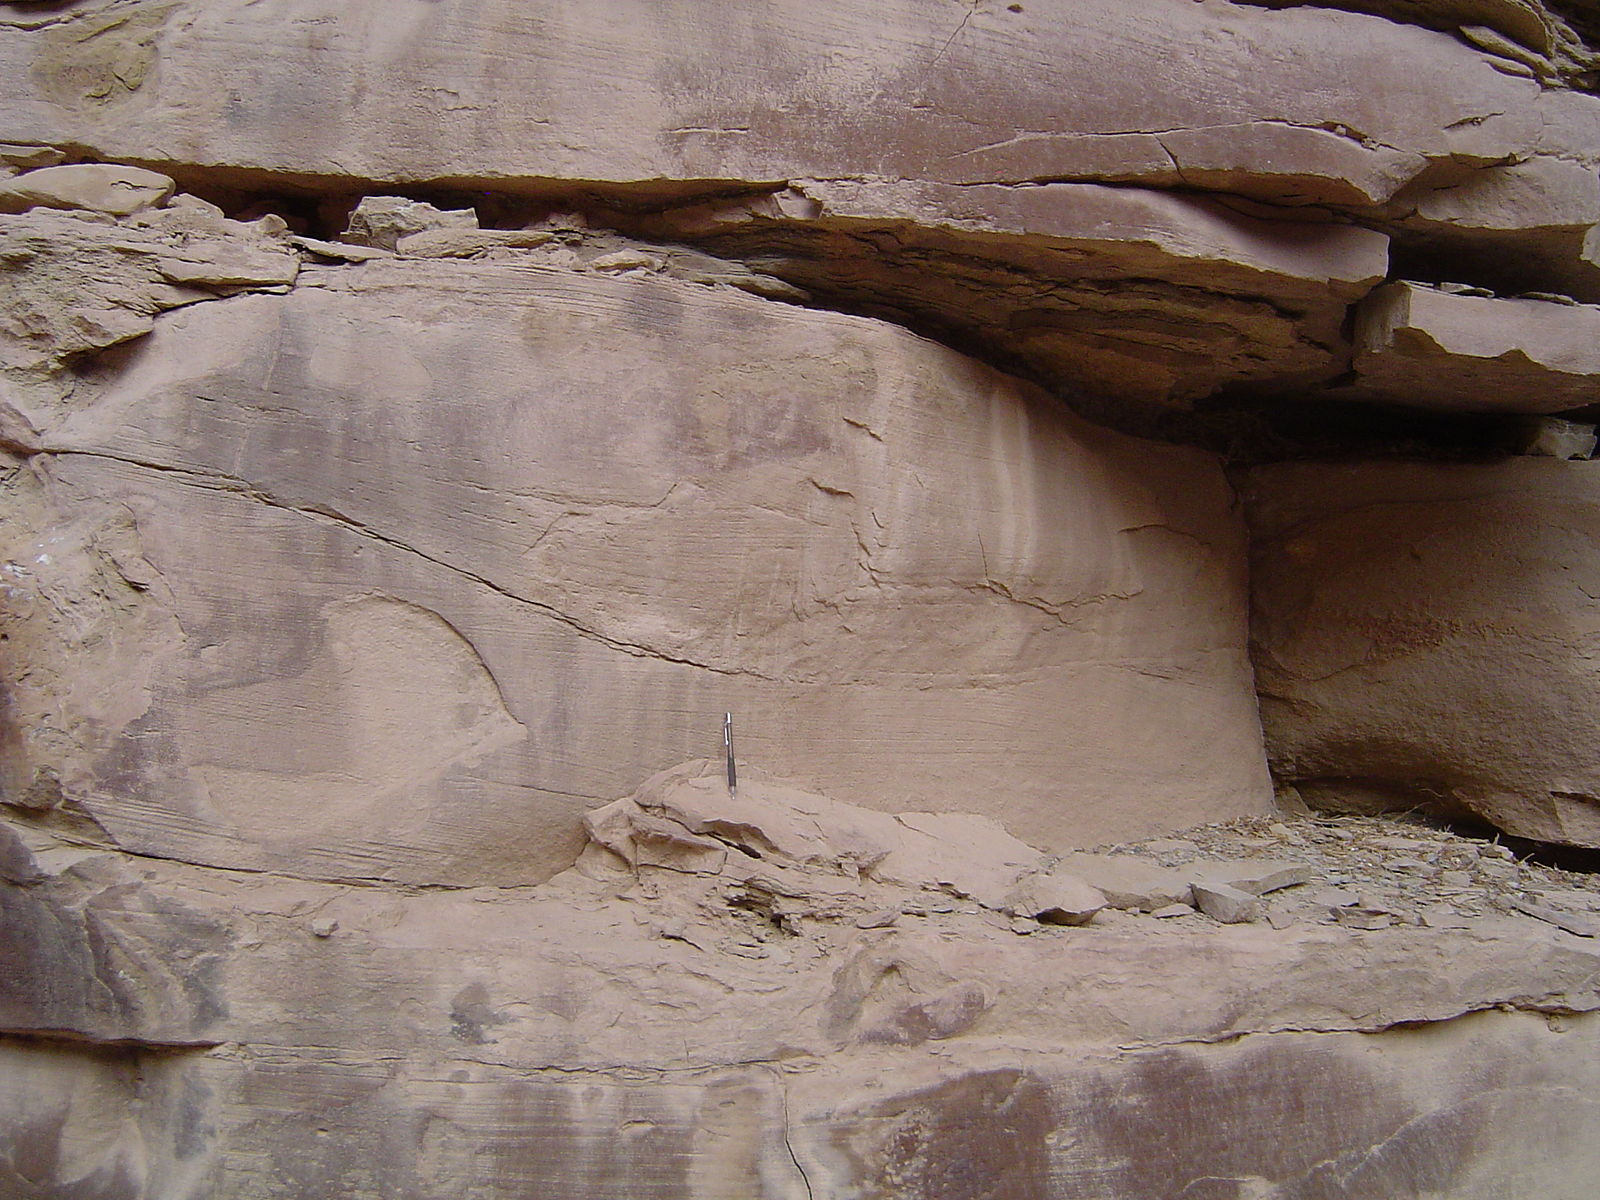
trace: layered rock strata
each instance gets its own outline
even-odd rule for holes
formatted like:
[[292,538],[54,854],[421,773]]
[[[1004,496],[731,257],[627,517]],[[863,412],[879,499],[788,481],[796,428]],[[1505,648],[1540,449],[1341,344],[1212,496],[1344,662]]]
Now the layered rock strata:
[[[1052,0],[724,5],[426,0],[56,0],[0,6],[0,961],[0,1076],[0,1196],[161,1200],[483,1196],[1185,1200],[1590,1199],[1596,1174],[1597,896],[1591,883],[1438,830],[1272,817],[1268,760],[1290,805],[1427,808],[1551,843],[1600,848],[1593,740],[1595,331],[1600,302],[1600,106],[1590,0]],[[730,711],[738,750],[793,782],[658,768],[706,753]]]
[[[702,1197],[1207,1195],[1486,1198],[1522,1189],[1577,1200],[1592,1182],[1596,944],[1532,917],[1491,907],[1452,926],[1399,923],[1367,933],[1330,919],[1234,925],[1106,910],[1081,927],[1035,922],[989,907],[988,886],[1038,867],[1040,855],[981,820],[864,811],[751,777],[731,803],[721,779],[689,769],[660,777],[595,820],[597,837],[576,868],[537,888],[461,888],[418,893],[234,873],[92,851],[7,844],[10,875],[41,917],[3,926],[10,951],[20,930],[49,922],[56,935],[29,950],[36,986],[0,992],[8,1027],[77,1041],[0,1040],[0,1181],[16,1195],[87,1193],[168,1200],[192,1197],[529,1195]],[[1318,868],[1364,859],[1363,889],[1405,877],[1415,855],[1480,855],[1466,839],[1338,842],[1308,823],[1264,837],[1220,830],[1200,840],[1227,852],[1301,854]],[[1204,871],[1213,851],[1167,841],[1122,854]],[[93,992],[79,1010],[60,1005],[54,989],[90,980]],[[154,973],[154,962],[183,958],[182,982]]]

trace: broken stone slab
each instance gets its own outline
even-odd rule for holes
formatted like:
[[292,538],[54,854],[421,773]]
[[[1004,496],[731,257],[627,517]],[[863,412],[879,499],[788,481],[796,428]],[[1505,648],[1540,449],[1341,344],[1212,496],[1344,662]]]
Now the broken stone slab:
[[24,171],[57,165],[65,159],[65,153],[55,147],[43,145],[28,145],[5,142],[0,142],[0,162],[9,167]]
[[1242,859],[1217,862],[1198,862],[1183,868],[1197,885],[1232,887],[1249,894],[1258,896],[1311,881],[1315,876],[1315,869],[1309,864],[1283,860]]
[[599,255],[589,260],[585,265],[592,270],[606,272],[620,272],[633,270],[658,271],[664,267],[666,261],[660,254],[640,249],[620,249]]
[[331,242],[296,234],[287,235],[287,241],[296,246],[320,257],[358,264],[364,262],[391,256],[392,252],[374,247],[356,245],[352,243]]
[[1448,411],[1483,411],[1545,414],[1565,411],[1600,402],[1600,306],[1555,304],[1540,300],[1487,298],[1453,294],[1423,284],[1400,282],[1380,287],[1358,306],[1356,321],[1353,397]]
[[1106,897],[1093,887],[1074,877],[1056,872],[1036,873],[1026,876],[1004,900],[1002,910],[1013,915],[1030,917],[1044,924],[1067,925],[1085,925],[1106,906]]
[[1394,922],[1394,914],[1382,909],[1357,905],[1330,908],[1329,913],[1338,924],[1365,931],[1373,931],[1389,928]]
[[17,213],[38,207],[99,212],[115,216],[125,216],[162,205],[173,193],[175,185],[173,178],[149,170],[112,164],[75,164],[46,167],[31,171],[0,183],[0,212]]
[[[747,768],[742,771],[738,796],[730,794],[724,773],[708,760],[698,760],[654,774],[634,794],[630,803],[691,833],[732,847],[747,858],[774,865],[815,869],[857,876],[878,867],[901,843],[907,831],[896,817],[839,802]],[[1027,856],[1038,853],[1022,847]]]
[[256,225],[228,220],[204,209],[169,206],[115,220],[103,213],[36,208],[23,214],[0,215],[0,255],[9,267],[0,273],[0,366],[48,372],[72,355],[103,349],[150,331],[159,312],[245,288],[280,287],[297,277],[299,257]]
[[1575,913],[1518,897],[1510,897],[1508,903],[1517,911],[1554,925],[1570,933],[1587,938],[1600,937],[1600,917],[1587,913]]
[[400,196],[365,196],[350,214],[347,228],[340,238],[350,243],[394,251],[402,237],[429,230],[446,229],[478,229],[478,218],[475,210],[441,210],[430,204]]
[[1224,883],[1195,882],[1192,889],[1196,907],[1207,915],[1225,924],[1249,923],[1260,919],[1262,912],[1261,903],[1257,895]]
[[[974,900],[988,908],[1002,910],[1021,877],[1040,868],[1045,861],[1042,853],[1006,832],[998,823],[985,816],[963,813],[911,813],[900,813],[895,818],[901,827],[890,853],[871,869],[875,878],[908,886],[943,890]],[[1063,896],[1068,905],[1082,902]]]
[[1023,912],[1061,923],[1086,922],[1105,902],[1099,894],[1071,877],[1042,872],[1043,854],[1008,834],[992,819],[968,813],[881,813],[828,799],[748,768],[742,772],[738,796],[730,794],[723,774],[709,761],[699,760],[656,774],[629,797],[585,815],[588,837],[633,866],[652,866],[702,874],[721,874],[764,886],[780,894],[848,893],[858,878],[909,889],[950,892],[997,911]]
[[585,830],[593,842],[617,855],[632,867],[653,867],[695,874],[719,874],[727,863],[730,851],[728,846],[712,838],[697,835],[678,823],[649,812],[631,799],[625,799],[586,814],[583,819]]
[[1199,861],[1175,868],[1158,866],[1134,855],[1075,852],[1063,856],[1058,869],[1078,877],[1105,895],[1108,906],[1150,912],[1170,905],[1192,903],[1191,888],[1197,885],[1235,888],[1252,896],[1307,882],[1315,876],[1310,865],[1290,861],[1246,859],[1222,861]]
[[1121,909],[1136,909],[1148,912],[1178,904],[1188,904],[1192,898],[1192,875],[1178,870],[1157,866],[1131,855],[1100,854],[1087,852],[1072,852],[1062,856],[1056,869],[1078,878],[1101,893],[1109,906]]
[[1308,898],[1312,903],[1332,908],[1347,907],[1359,904],[1361,898],[1359,893],[1347,889],[1334,887],[1322,889],[1312,893]]
[[442,226],[405,234],[397,239],[396,249],[402,256],[432,258],[479,258],[497,250],[533,249],[550,244],[556,237],[551,231],[538,229],[504,230],[457,226]]

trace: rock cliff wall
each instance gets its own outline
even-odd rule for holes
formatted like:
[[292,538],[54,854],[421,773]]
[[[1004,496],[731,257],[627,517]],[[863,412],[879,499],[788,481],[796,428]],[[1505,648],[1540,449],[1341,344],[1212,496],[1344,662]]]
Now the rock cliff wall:
[[[1583,1197],[1593,1193],[1596,894],[1585,877],[1504,861],[1485,843],[1410,828],[1306,865],[1354,826],[1274,814],[1273,793],[1331,811],[1422,810],[1579,851],[1600,848],[1594,418],[1600,411],[1600,14],[1591,1],[894,0],[881,4],[235,0],[18,0],[0,4],[0,759],[0,1198],[508,1197]],[[711,752],[731,711],[740,761],[768,768],[735,797],[698,767],[655,773]],[[1074,849],[1138,841],[1138,854],[1102,861]]]

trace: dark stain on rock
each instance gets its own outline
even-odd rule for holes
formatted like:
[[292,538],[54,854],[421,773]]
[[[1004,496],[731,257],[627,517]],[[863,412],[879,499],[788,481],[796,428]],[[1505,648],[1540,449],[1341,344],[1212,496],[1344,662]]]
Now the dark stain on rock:
[[488,1044],[496,1040],[487,1034],[489,1029],[506,1023],[507,1019],[496,1012],[490,1003],[487,988],[481,983],[473,983],[461,989],[453,999],[450,1014],[452,1036],[463,1042],[476,1045]]
[[135,883],[108,888],[82,901],[67,883],[48,883],[26,888],[0,888],[0,961],[29,964],[26,970],[0,972],[0,1030],[60,1034],[104,1042],[129,1042],[165,1046],[203,1046],[216,1042],[215,1026],[228,1014],[219,979],[232,936],[223,924]]
[[1014,1068],[970,1074],[880,1103],[832,1133],[838,1150],[852,1162],[861,1200],[1048,1200],[1059,1195],[1052,1190],[1047,1138],[1053,1124],[1048,1088],[1035,1077]]

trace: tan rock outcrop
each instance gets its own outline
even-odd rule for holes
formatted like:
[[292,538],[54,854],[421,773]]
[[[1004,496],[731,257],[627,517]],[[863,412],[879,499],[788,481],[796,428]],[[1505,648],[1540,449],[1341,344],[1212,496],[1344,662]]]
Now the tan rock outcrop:
[[1479,817],[1515,835],[1591,847],[1600,845],[1600,749],[1593,735],[1600,684],[1592,651],[1600,631],[1600,570],[1592,550],[1600,529],[1600,466],[1529,458],[1482,466],[1399,463],[1273,466],[1251,472],[1248,494],[1255,539],[1253,643],[1269,752],[1276,773],[1314,802],[1427,807]]
[[[1329,920],[1277,928],[1104,912],[1084,928],[1011,921],[932,878],[893,884],[868,863],[909,836],[935,859],[999,863],[1029,848],[996,841],[997,856],[954,825],[943,833],[752,777],[732,802],[718,780],[693,767],[661,775],[614,811],[647,816],[724,852],[716,871],[619,857],[595,843],[578,867],[536,888],[401,889],[240,874],[65,845],[34,817],[12,822],[3,860],[18,885],[0,930],[0,950],[28,954],[37,971],[0,980],[0,1030],[38,1035],[0,1039],[0,1186],[62,1192],[89,1184],[138,1200],[307,1195],[527,1196],[981,1196],[1003,1186],[1024,1195],[1179,1196],[1192,1179],[1224,1177],[1269,1195],[1310,1195],[1336,1177],[1347,1198],[1433,1193],[1488,1200],[1510,1180],[1535,1180],[1541,1195],[1579,1200],[1592,1179],[1592,1105],[1600,949],[1545,919],[1491,911],[1451,929],[1396,923],[1369,933]],[[885,903],[893,919],[862,922],[859,912]],[[1476,843],[1455,837],[1441,851],[1477,855]],[[1538,1120],[1535,1149],[1514,1132]],[[1345,1116],[1330,1124],[1321,1105],[1336,1100]]]
[[286,286],[298,273],[300,256],[257,226],[229,220],[206,208],[172,207],[116,221],[97,213],[38,210],[0,217],[0,368],[33,372],[55,368],[73,356],[107,348],[148,332],[157,313],[239,290]]
[[[1578,870],[1600,846],[1597,403],[1600,399],[1600,12],[1591,0],[777,0],[759,5],[507,0],[0,0],[0,1200],[823,1200],[1592,1200],[1600,1156],[1600,883]],[[1555,844],[1542,861],[1436,821],[1441,813]]]
[[[1243,549],[1229,491],[1213,459],[1090,429],[1032,390],[892,327],[653,275],[619,277],[538,265],[387,259],[350,267],[304,268],[286,295],[243,295],[165,316],[123,368],[79,377],[69,400],[28,410],[43,451],[31,463],[60,513],[103,501],[133,513],[141,551],[162,584],[146,598],[186,633],[176,650],[150,653],[150,689],[136,716],[98,731],[112,746],[26,760],[80,781],[71,793],[128,849],[251,869],[430,882],[530,883],[571,862],[582,814],[683,748],[708,747],[728,709],[751,755],[843,798],[881,808],[977,811],[1052,848],[1262,810],[1269,796],[1244,645]],[[79,687],[80,662],[44,638],[31,665],[39,688],[56,695]]]
[[[1285,10],[1167,0],[1131,7],[1116,0],[1041,0],[1019,7],[898,2],[868,10],[846,2],[752,9],[712,22],[693,9],[564,2],[535,22],[517,2],[377,10],[324,0],[295,0],[292,21],[249,5],[212,7],[175,22],[160,4],[141,4],[114,29],[94,6],[58,21],[0,27],[2,77],[32,83],[11,105],[16,140],[92,146],[99,155],[158,164],[180,148],[186,164],[391,181],[763,181],[874,176],[964,184],[1081,178],[1200,188],[1295,202],[1366,204],[1383,200],[1433,162],[1490,164],[1533,152],[1594,157],[1596,147],[1542,116],[1555,100],[1534,80],[1506,74],[1507,58],[1440,32],[1320,7]],[[130,61],[107,79],[84,60],[84,44]],[[510,60],[525,64],[513,86],[503,72]]]
[[1348,306],[1381,281],[1387,270],[1388,239],[1379,232],[1341,224],[1260,219],[1190,196],[1089,184],[1053,183],[1033,187],[961,186],[904,181],[806,182],[773,197],[679,210],[635,225],[664,238],[687,238],[725,257],[757,262],[817,296],[931,329],[1002,361],[1018,364],[1067,392],[1118,396],[1123,405],[1175,406],[1239,384],[1323,380],[1342,371],[1346,352],[1342,329]]

